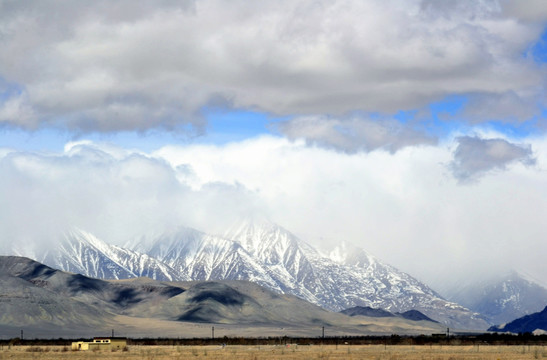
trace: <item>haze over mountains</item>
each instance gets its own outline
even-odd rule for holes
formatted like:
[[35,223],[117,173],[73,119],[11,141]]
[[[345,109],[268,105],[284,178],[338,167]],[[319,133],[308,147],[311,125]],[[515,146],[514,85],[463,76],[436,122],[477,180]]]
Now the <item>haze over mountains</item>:
[[486,279],[471,279],[468,285],[453,288],[448,298],[486,316],[489,322],[493,324],[502,324],[528,314],[532,314],[541,310],[547,305],[547,289],[538,284],[515,271],[511,271]]
[[[397,313],[416,310],[430,318],[452,328],[484,330],[502,316],[524,315],[528,308],[515,306],[498,309],[481,307],[476,303],[469,301],[471,311],[455,302],[447,301],[425,284],[368,254],[362,249],[348,249],[342,244],[328,255],[323,254],[282,227],[266,221],[252,221],[248,220],[235,225],[222,236],[206,234],[197,230],[181,227],[150,240],[136,243],[130,249],[108,244],[81,230],[74,229],[64,234],[59,246],[51,249],[35,259],[56,268],[93,277],[108,279],[124,279],[144,276],[161,281],[248,280],[281,294],[291,294],[332,311],[339,311],[358,306],[365,306]],[[32,257],[31,247],[23,249],[12,249],[12,253]],[[529,295],[538,303],[545,299],[540,291]],[[516,297],[516,303],[520,304],[518,293]]]

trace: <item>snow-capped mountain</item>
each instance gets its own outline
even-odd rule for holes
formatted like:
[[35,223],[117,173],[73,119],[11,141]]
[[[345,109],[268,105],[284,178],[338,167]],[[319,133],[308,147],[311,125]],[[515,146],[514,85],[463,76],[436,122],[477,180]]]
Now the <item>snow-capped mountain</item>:
[[[78,229],[73,229],[63,234],[57,247],[50,249],[40,256],[36,257],[36,260],[55,268],[65,271],[83,274],[91,277],[107,279],[125,279],[145,276],[159,280],[184,280],[182,276],[165,264],[150,256],[116,246],[108,244],[89,233]],[[21,255],[30,256],[30,254],[17,254]]]
[[276,286],[276,282],[271,278],[260,262],[258,262],[238,243],[221,237],[207,234],[190,228],[181,227],[173,231],[168,232],[157,238],[150,244],[146,245],[139,243],[135,249],[149,255],[166,264],[187,280],[249,280],[277,291],[281,292],[280,288]]
[[538,284],[515,271],[512,271],[506,274],[501,274],[493,278],[470,284],[454,291],[450,299],[463,305],[486,316],[490,323],[495,324],[502,324],[525,315],[537,312],[544,308],[547,301],[547,289]]
[[296,295],[320,306],[324,306],[314,292],[319,281],[310,262],[310,257],[319,256],[316,250],[301,241],[295,236],[278,225],[265,221],[247,220],[228,230],[223,236],[239,244],[252,256],[259,261],[282,292]]
[[266,221],[246,221],[240,225],[234,227],[225,234],[226,237],[241,244],[248,252],[270,269],[269,273],[283,291],[299,296],[330,310],[337,311],[356,306],[368,306],[395,312],[403,312],[413,309],[421,312],[452,327],[463,328],[486,328],[487,324],[481,316],[455,303],[448,302],[424,284],[391,266],[383,263],[363,250],[338,248],[329,256],[323,255],[288,231],[277,225]]
[[368,306],[395,312],[417,310],[453,328],[468,329],[485,329],[489,326],[480,316],[457,304],[445,300],[427,286],[410,276],[384,263],[362,250],[339,248],[330,255],[324,255],[282,227],[267,221],[246,221],[233,227],[222,236],[215,236],[192,229],[182,227],[145,242],[136,243],[129,249],[108,244],[81,230],[73,230],[65,234],[58,246],[38,257],[30,253],[17,255],[29,256],[50,266],[63,270],[106,279],[120,279],[144,276],[159,280],[250,280],[277,292],[294,295],[333,311],[337,311],[356,306]]

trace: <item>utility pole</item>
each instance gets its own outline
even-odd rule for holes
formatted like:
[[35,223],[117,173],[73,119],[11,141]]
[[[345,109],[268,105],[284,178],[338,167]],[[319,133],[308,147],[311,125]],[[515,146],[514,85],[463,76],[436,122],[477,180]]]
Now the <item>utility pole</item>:
[[212,326],[212,340],[214,340],[214,326]]
[[21,330],[21,334],[20,339],[23,340],[24,339],[23,334],[23,330]]
[[112,333],[111,337],[114,338],[114,329],[112,329]]
[[325,331],[324,325],[322,328],[322,339],[324,340],[325,333],[324,329]]

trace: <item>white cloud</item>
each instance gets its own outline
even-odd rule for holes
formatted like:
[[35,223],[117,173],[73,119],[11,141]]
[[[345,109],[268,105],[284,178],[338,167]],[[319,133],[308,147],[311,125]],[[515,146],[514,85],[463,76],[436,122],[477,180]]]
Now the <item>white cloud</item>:
[[[28,129],[60,128],[82,136],[87,132],[147,131],[154,128],[201,133],[206,125],[200,111],[210,105],[291,116],[277,128],[288,138],[263,137],[221,146],[167,146],[153,153],[84,141],[68,143],[62,153],[30,153],[0,148],[0,241],[46,241],[66,226],[78,226],[114,243],[182,224],[215,231],[248,213],[262,213],[313,242],[333,243],[343,240],[362,246],[390,262],[426,280],[504,266],[527,267],[544,280],[544,215],[546,211],[547,141],[543,138],[521,139],[525,146],[501,135],[471,137],[466,134],[430,147],[437,141],[420,130],[427,126],[421,116],[407,125],[394,120],[394,114],[407,108],[425,114],[430,103],[460,94],[465,107],[455,116],[473,126],[492,119],[517,124],[539,115],[545,99],[545,67],[532,61],[529,47],[540,38],[547,15],[542,1],[487,0],[483,1],[374,0],[296,1],[127,1],[60,2],[49,0],[37,2],[0,2],[0,126]],[[481,178],[470,186],[461,186],[459,181]]]
[[245,216],[246,207],[252,206],[252,196],[236,185],[224,184],[205,184],[195,191],[179,179],[178,170],[173,168],[164,160],[128,150],[83,141],[78,143],[67,144],[65,152],[58,154],[26,153],[13,150],[0,153],[0,197],[2,204],[0,211],[0,243],[15,242],[22,244],[29,242],[46,243],[57,239],[62,231],[74,226],[85,229],[110,242],[120,244],[145,236],[162,232],[175,226],[204,226],[207,216],[234,222],[234,217]]
[[391,263],[437,286],[441,286],[459,277],[477,276],[508,268],[527,269],[547,283],[547,278],[538,255],[546,250],[543,239],[544,215],[547,210],[547,191],[542,183],[546,180],[545,139],[531,139],[538,160],[535,167],[508,167],[506,171],[495,173],[470,186],[462,186],[448,173],[446,165],[452,160],[455,143],[445,143],[438,147],[406,147],[393,154],[387,152],[353,153],[336,152],[314,147],[308,147],[303,143],[267,137],[220,147],[210,146],[166,147],[155,153],[175,166],[182,163],[191,166],[197,178],[205,182],[218,181],[236,182],[255,193],[268,208],[268,214],[276,221],[313,243],[336,244],[343,240],[361,246]]
[[169,146],[148,154],[86,142],[67,145],[67,151],[57,154],[28,153],[16,151],[3,152],[0,161],[0,242],[48,241],[68,226],[77,226],[107,241],[120,244],[181,225],[193,226],[206,231],[218,232],[241,217],[259,214],[270,218],[313,244],[327,246],[344,241],[364,248],[390,263],[436,286],[460,276],[475,275],[512,267],[527,271],[547,283],[543,255],[546,251],[544,216],[547,211],[547,156],[546,138],[530,139],[537,161],[535,167],[513,166],[483,178],[471,186],[461,186],[446,170],[456,143],[444,143],[438,146],[406,147],[393,154],[383,151],[348,153],[307,146],[303,141],[292,142],[282,138],[262,137],[222,146]]
[[[496,98],[503,102],[505,116],[519,120],[530,115],[519,105],[544,96],[544,69],[522,56],[543,31],[536,18],[547,19],[543,11],[531,11],[540,5],[532,1],[518,7],[506,1],[366,1],[232,1],[205,0],[197,2],[155,2],[137,1],[76,3],[66,4],[50,1],[36,3],[4,2],[0,12],[0,31],[4,50],[0,56],[0,77],[21,90],[3,99],[0,105],[0,121],[29,129],[47,126],[67,128],[76,131],[95,131],[146,130],[152,128],[180,129],[189,123],[194,132],[201,133],[204,123],[199,111],[206,105],[219,104],[277,114],[324,114],[339,115],[354,111],[393,113],[402,109],[419,109],[448,95],[462,94],[487,100],[490,109],[495,110]],[[530,113],[539,113],[534,102]],[[504,94],[512,94],[511,102]]]

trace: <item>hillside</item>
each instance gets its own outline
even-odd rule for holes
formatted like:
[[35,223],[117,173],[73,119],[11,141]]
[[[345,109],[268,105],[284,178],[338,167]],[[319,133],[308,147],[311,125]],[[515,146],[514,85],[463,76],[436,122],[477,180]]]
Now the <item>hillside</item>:
[[547,306],[540,312],[539,312],[521,317],[510,322],[506,324],[495,326],[490,327],[488,331],[502,332],[521,333],[529,332],[531,333],[540,330],[547,331]]
[[111,329],[116,329],[118,335],[135,336],[208,336],[211,326],[215,325],[220,333],[242,336],[263,336],[281,333],[307,335],[316,333],[319,327],[327,327],[331,333],[344,334],[388,334],[392,333],[413,334],[439,332],[439,325],[428,321],[415,322],[404,319],[353,318],[328,311],[292,295],[278,294],[252,282],[236,281],[163,282],[145,278],[126,280],[102,280],[56,270],[27,258],[8,256],[0,256],[0,331],[8,336],[18,329],[26,329],[26,333],[36,337],[66,336],[75,337],[109,333]]
[[[253,282],[280,294],[290,294],[334,312],[357,306],[367,306],[393,312],[418,311],[454,329],[485,330],[489,325],[481,315],[453,302],[448,301],[420,281],[360,249],[338,248],[336,257],[322,253],[284,228],[268,221],[247,220],[236,224],[222,236],[208,234],[191,228],[180,227],[150,239],[133,243],[129,249],[111,245],[82,230],[73,229],[63,235],[57,247],[52,246],[47,253],[37,260],[55,268],[105,279],[125,279],[143,276],[165,281],[206,281],[245,280]],[[17,255],[28,255],[24,252]]]

